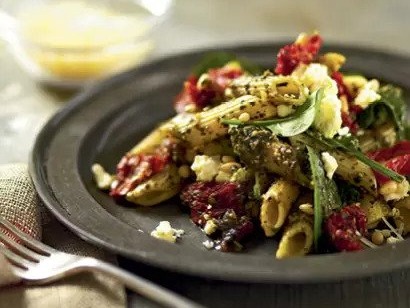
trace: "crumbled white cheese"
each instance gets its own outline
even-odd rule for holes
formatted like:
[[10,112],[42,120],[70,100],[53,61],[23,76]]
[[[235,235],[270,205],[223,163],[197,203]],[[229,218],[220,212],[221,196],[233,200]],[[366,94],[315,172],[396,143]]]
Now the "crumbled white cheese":
[[106,172],[102,166],[98,164],[93,164],[92,167],[92,172],[96,183],[98,188],[102,190],[108,190],[114,180],[114,176]]
[[326,137],[331,139],[336,134],[341,127],[342,123],[341,110],[342,103],[337,96],[338,90],[336,83],[329,75],[327,66],[317,63],[311,63],[313,64],[299,66],[292,75],[300,79],[300,81],[308,87],[311,93],[321,88],[324,89],[323,97],[319,106],[319,110],[314,121],[314,127]]
[[204,246],[206,248],[210,250],[211,249],[214,247],[214,242],[210,240],[207,240],[202,243]]
[[338,164],[335,158],[327,152],[322,152],[321,155],[322,161],[324,165],[324,169],[326,172],[326,176],[330,179],[332,178],[335,172],[338,167]]
[[316,129],[323,134],[324,137],[329,138],[333,138],[341,127],[342,126],[341,107],[341,101],[338,99],[337,94],[333,94],[327,95],[325,90],[325,94],[320,103],[319,109],[314,120],[313,124]]
[[203,229],[204,233],[208,235],[210,235],[217,231],[218,227],[214,220],[212,219],[211,219],[207,221]]
[[285,117],[293,113],[294,111],[294,110],[291,106],[287,105],[281,105],[277,106],[277,115],[280,117]]
[[338,134],[341,136],[345,136],[349,134],[349,127],[345,126],[346,127],[343,127],[338,130]]
[[379,190],[380,193],[384,198],[387,201],[395,200],[399,200],[407,196],[408,196],[409,190],[409,182],[406,180],[401,181],[403,182],[398,183],[392,180],[390,180],[382,185]]
[[177,239],[181,237],[185,232],[184,230],[180,229],[173,229],[169,222],[167,221],[161,221],[157,227],[156,228],[156,229],[151,232],[151,236],[162,240],[166,240],[166,241],[175,243]]
[[379,82],[375,79],[371,79],[373,80],[368,81],[359,91],[355,99],[354,100],[354,104],[359,106],[364,109],[366,108],[372,103],[380,99],[381,96],[376,92],[379,90]]
[[191,165],[191,169],[195,172],[197,181],[212,181],[217,175],[219,171],[219,167],[221,163],[220,158],[219,156],[196,155],[193,164]]

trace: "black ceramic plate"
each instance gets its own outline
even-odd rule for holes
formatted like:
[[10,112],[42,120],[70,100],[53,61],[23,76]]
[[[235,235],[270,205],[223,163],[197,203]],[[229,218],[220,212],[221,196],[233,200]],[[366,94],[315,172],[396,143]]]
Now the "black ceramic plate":
[[[173,116],[172,99],[181,87],[181,83],[206,51],[201,51],[179,55],[153,62],[107,81],[77,97],[49,121],[38,136],[32,155],[30,169],[36,187],[42,199],[55,216],[85,240],[141,262],[183,273],[226,280],[282,283],[335,280],[369,275],[410,266],[410,242],[406,241],[397,245],[355,253],[345,253],[303,257],[284,260],[275,260],[274,255],[277,245],[274,240],[260,240],[249,244],[244,253],[230,254],[207,250],[202,244],[207,237],[190,222],[187,214],[182,212],[176,199],[151,208],[118,206],[106,195],[95,188],[90,170],[92,163],[98,162],[112,171],[121,156],[161,121]],[[376,51],[338,46],[332,46],[326,50],[338,51],[348,56],[345,70],[358,72],[400,85],[406,90],[410,91],[410,59]],[[275,55],[282,44],[259,45],[224,48],[268,68],[274,65]],[[186,233],[178,244],[172,244],[155,239],[149,235],[162,219],[170,221],[173,227],[184,229]]]

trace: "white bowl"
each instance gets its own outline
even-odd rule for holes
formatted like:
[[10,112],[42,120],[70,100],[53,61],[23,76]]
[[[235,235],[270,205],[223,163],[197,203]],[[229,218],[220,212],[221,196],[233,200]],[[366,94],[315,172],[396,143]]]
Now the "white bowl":
[[0,36],[7,41],[15,58],[27,72],[39,81],[53,85],[68,88],[74,88],[81,87],[136,65],[144,61],[154,48],[154,43],[151,38],[152,31],[167,17],[172,5],[172,0],[113,0],[109,1],[93,0],[19,0],[3,0],[0,5]]

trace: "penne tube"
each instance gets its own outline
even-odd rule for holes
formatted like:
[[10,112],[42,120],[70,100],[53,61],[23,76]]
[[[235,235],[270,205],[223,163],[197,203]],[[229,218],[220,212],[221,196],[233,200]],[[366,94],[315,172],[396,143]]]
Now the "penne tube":
[[308,88],[301,83],[298,79],[292,76],[274,76],[266,72],[263,76],[245,76],[235,79],[225,91],[225,96],[228,98],[236,98],[245,95],[253,95],[265,102],[269,102],[275,105],[280,105],[284,104],[297,106],[302,104],[307,100],[309,93]]
[[307,215],[299,211],[297,211],[290,216],[286,225],[282,236],[280,240],[278,248],[276,252],[276,258],[281,259],[291,257],[299,256],[303,256],[309,253],[313,245],[313,220],[312,216]]
[[345,153],[338,151],[329,151],[330,154],[337,160],[338,166],[335,172],[343,179],[355,186],[360,188],[364,188],[369,194],[376,196],[377,194],[377,184],[375,176],[373,170],[369,166],[358,160],[354,157]]
[[194,147],[198,147],[224,136],[228,133],[228,126],[222,123],[220,119],[229,119],[236,118],[243,113],[248,113],[251,120],[256,120],[273,117],[277,114],[277,110],[275,106],[267,102],[264,102],[258,98],[253,96],[247,95],[222,104],[208,110],[193,114],[179,114],[170,121],[168,128],[173,135]]
[[275,235],[283,225],[289,213],[293,202],[297,199],[299,192],[299,186],[292,182],[283,179],[279,179],[274,182],[263,196],[262,199],[262,203],[260,211],[260,216],[261,226],[266,236],[271,237]]
[[147,154],[153,152],[162,142],[169,134],[167,130],[168,124],[168,122],[166,122],[161,125],[157,127],[152,131],[143,139],[128,152],[131,154],[138,154],[143,153]]
[[153,176],[146,181],[140,184],[126,195],[126,199],[130,202],[135,203],[139,205],[146,206],[152,206],[169,199],[174,196],[179,192],[180,188],[180,177],[178,173],[178,168],[174,164],[170,164],[161,172]]

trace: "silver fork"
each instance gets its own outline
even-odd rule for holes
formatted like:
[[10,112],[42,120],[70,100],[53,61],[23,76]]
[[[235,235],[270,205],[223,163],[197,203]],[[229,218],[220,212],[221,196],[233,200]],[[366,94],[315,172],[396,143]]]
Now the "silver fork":
[[0,226],[6,229],[14,235],[18,242],[14,240],[8,235],[0,230],[0,250],[10,262],[14,274],[22,279],[26,284],[47,284],[67,276],[86,271],[90,271],[101,272],[115,277],[127,287],[141,295],[153,301],[166,307],[197,308],[204,307],[149,281],[141,277],[129,273],[108,263],[89,257],[83,257],[58,251],[40,242],[29,236],[1,217],[0,218]]

